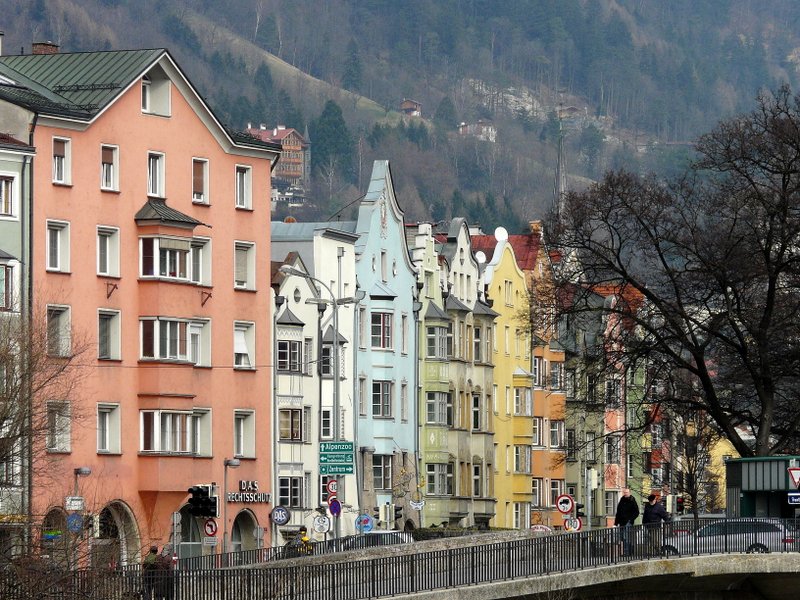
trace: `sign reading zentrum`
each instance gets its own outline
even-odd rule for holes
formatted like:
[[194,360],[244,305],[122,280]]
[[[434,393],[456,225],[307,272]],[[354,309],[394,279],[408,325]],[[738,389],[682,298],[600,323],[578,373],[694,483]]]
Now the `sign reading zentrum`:
[[354,474],[354,446],[353,442],[345,441],[336,441],[332,442],[320,442],[320,475],[343,475]]

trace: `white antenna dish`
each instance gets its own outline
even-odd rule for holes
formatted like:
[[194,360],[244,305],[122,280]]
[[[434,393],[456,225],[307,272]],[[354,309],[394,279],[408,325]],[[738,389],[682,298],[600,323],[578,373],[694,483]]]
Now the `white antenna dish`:
[[478,251],[475,255],[475,259],[478,264],[484,264],[486,261],[486,256],[484,252],[482,251]]
[[494,233],[495,237],[498,242],[503,242],[508,240],[508,231],[503,227],[501,226],[496,228]]

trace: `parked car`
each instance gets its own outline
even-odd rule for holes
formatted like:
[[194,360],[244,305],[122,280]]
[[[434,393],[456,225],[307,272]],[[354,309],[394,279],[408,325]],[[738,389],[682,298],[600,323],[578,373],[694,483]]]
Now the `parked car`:
[[401,531],[390,531],[380,530],[348,537],[341,542],[340,547],[340,551],[346,551],[390,545],[412,543],[413,539],[410,533]]
[[694,531],[674,529],[672,535],[665,537],[662,546],[662,553],[668,555],[699,554],[732,552],[763,553],[796,549],[796,530],[787,527],[786,523],[778,519],[736,519],[717,520],[703,525]]

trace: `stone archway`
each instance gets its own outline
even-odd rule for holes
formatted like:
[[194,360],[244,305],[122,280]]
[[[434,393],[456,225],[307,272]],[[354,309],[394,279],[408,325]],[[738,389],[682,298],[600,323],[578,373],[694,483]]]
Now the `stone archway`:
[[189,505],[184,505],[180,510],[180,515],[181,531],[179,535],[179,542],[177,546],[177,553],[179,558],[184,558],[201,556],[203,551],[202,544],[202,538],[198,519],[189,512]]
[[246,509],[239,512],[234,521],[231,532],[231,550],[235,552],[239,551],[256,549],[258,545],[257,541],[253,534],[253,530],[258,526],[258,521],[254,514],[249,510]]
[[76,557],[70,557],[70,535],[67,529],[66,514],[64,510],[60,508],[52,508],[47,513],[42,523],[40,542],[40,552],[42,557],[48,557],[54,563],[65,568],[69,568],[71,562],[75,563]]
[[141,542],[138,526],[131,510],[124,502],[116,500],[111,502],[104,507],[96,518],[95,527],[95,533],[96,537],[92,539],[91,548],[91,563],[93,567],[112,567],[138,563],[141,558]]

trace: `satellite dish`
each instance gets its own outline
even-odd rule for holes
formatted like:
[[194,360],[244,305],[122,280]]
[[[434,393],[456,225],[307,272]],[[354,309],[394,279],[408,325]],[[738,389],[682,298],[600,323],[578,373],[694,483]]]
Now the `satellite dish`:
[[486,256],[484,252],[482,251],[478,251],[475,255],[476,262],[479,264],[484,264],[486,261]]
[[500,226],[495,229],[495,237],[498,242],[503,242],[508,240],[508,232],[504,227]]

